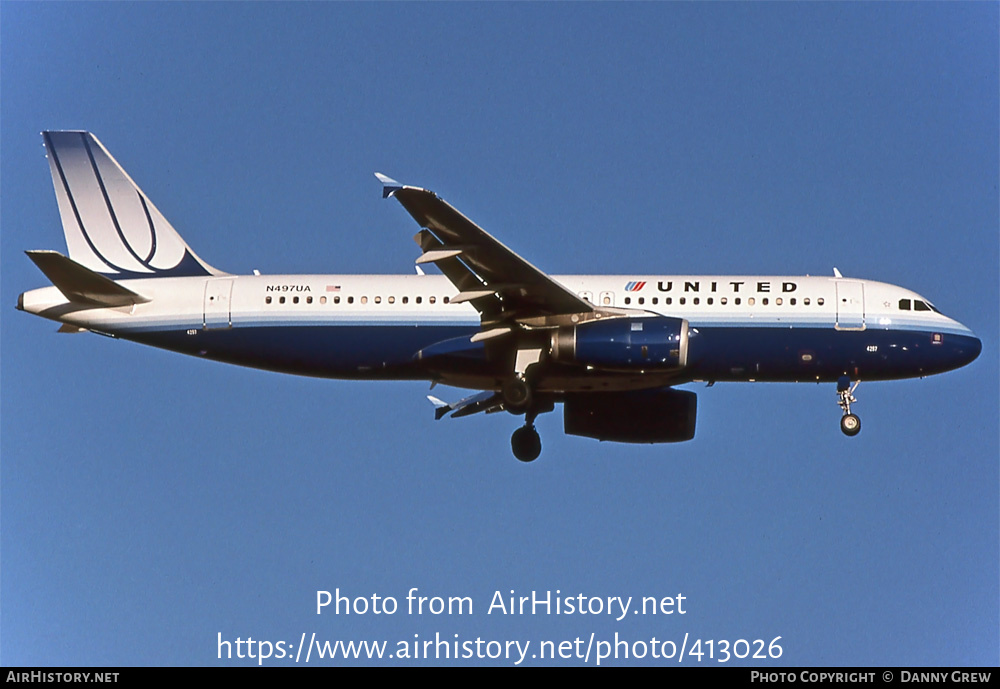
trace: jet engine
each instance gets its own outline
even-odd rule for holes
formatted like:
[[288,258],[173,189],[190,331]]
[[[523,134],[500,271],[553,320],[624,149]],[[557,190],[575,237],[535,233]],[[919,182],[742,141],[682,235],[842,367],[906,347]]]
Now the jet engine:
[[659,316],[616,318],[591,321],[573,326],[564,326],[555,330],[551,337],[551,355],[554,361],[581,364],[603,369],[620,370],[638,370],[683,368],[687,365],[688,351],[688,322],[683,319]]

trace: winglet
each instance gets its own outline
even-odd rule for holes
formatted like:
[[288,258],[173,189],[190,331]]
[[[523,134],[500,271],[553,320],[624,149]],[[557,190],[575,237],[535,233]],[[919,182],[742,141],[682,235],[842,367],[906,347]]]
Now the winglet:
[[439,420],[449,412],[452,410],[452,406],[440,399],[432,395],[428,395],[427,398],[435,407],[435,420]]
[[382,199],[388,198],[404,187],[397,181],[383,174],[377,172],[374,173],[376,177],[383,185]]

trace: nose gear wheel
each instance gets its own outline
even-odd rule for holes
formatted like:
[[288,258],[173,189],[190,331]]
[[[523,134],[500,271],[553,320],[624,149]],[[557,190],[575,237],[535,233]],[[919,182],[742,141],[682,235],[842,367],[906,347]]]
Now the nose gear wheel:
[[861,422],[859,417],[855,414],[851,412],[851,404],[857,402],[854,392],[860,383],[860,379],[852,385],[849,379],[845,376],[838,381],[838,404],[843,411],[843,415],[840,424],[842,432],[848,436],[855,436],[861,431]]

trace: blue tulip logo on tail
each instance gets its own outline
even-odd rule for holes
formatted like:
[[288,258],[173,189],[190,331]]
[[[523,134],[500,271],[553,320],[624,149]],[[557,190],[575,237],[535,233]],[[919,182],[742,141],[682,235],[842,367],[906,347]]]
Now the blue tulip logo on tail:
[[70,259],[94,271],[115,278],[166,277],[224,275],[200,259],[98,140],[90,132],[70,131],[50,131],[43,134]]

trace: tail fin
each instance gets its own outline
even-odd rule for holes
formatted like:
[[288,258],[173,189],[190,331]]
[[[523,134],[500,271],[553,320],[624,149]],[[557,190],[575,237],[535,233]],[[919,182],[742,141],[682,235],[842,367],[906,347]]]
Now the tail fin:
[[48,131],[43,134],[70,259],[90,270],[116,278],[215,275],[223,274],[200,259],[92,133],[79,131]]

